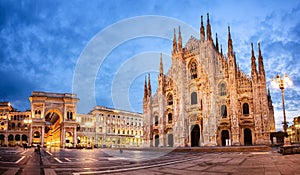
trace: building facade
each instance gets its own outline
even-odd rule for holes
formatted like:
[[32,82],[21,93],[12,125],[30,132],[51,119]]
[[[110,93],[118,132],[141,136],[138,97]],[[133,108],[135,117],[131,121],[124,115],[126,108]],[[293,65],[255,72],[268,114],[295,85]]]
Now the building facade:
[[293,125],[289,127],[288,127],[287,131],[288,135],[289,138],[291,143],[300,143],[300,116],[296,116],[298,117],[294,117],[293,121],[294,125]]
[[158,79],[158,87],[156,93],[152,96],[151,92],[150,75],[148,78],[148,84],[145,78],[143,105],[144,119],[144,144],[146,147],[157,146],[174,146],[178,147],[193,146],[217,145],[221,146],[230,145],[239,145],[270,144],[270,132],[275,130],[274,113],[270,94],[266,88],[266,78],[260,46],[258,43],[258,60],[255,56],[252,43],[252,55],[249,61],[251,61],[251,76],[249,76],[238,67],[231,37],[230,28],[228,27],[228,53],[223,55],[222,46],[219,48],[217,35],[214,43],[212,35],[209,17],[207,14],[207,18],[206,33],[203,22],[203,18],[201,15],[200,36],[200,40],[192,36],[183,47],[181,32],[179,26],[178,39],[174,28],[174,33],[172,57],[172,66],[166,75],[163,70],[162,54],[160,60],[160,65]]
[[98,106],[93,109],[89,114],[77,114],[77,103],[79,100],[75,94],[68,94],[41,92],[33,92],[29,99],[30,101],[30,109],[24,112],[15,110],[9,102],[0,102],[0,146],[13,146],[27,144],[27,145],[38,144],[50,147],[74,147],[78,146],[83,147],[92,147],[96,146],[100,147],[109,146],[107,147],[118,146],[126,147],[131,146],[142,146],[142,114]]
[[143,129],[143,116],[142,114],[100,106],[96,106],[89,114],[77,114],[78,130],[77,134],[78,142],[79,143],[84,145],[89,144],[94,145],[100,147],[138,147],[142,146]]

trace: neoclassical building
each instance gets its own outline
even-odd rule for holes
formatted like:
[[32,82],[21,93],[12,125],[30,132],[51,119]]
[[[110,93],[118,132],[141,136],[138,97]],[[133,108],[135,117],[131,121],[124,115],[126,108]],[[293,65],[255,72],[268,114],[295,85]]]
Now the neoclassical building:
[[95,106],[89,114],[78,114],[76,119],[78,123],[77,138],[77,142],[81,145],[91,144],[92,145],[96,145],[100,147],[138,147],[142,146],[143,136],[143,129],[142,131],[143,123],[143,115],[139,113],[132,112],[101,106]]
[[26,144],[30,145],[35,144],[39,144],[44,146],[61,147],[74,147],[78,146],[85,147],[88,145],[101,147],[105,146],[109,147],[118,146],[126,147],[137,146],[142,146],[142,130],[143,118],[142,114],[98,106],[91,110],[90,114],[77,114],[77,103],[79,100],[75,94],[65,93],[33,92],[29,98],[30,102],[30,110],[24,111],[18,111],[8,102],[0,102],[0,146],[13,146]]
[[153,146],[159,147],[164,146],[176,147],[195,146],[210,146],[270,144],[270,132],[275,131],[274,113],[270,94],[267,90],[266,85],[266,77],[263,62],[263,57],[258,42],[258,55],[256,60],[253,45],[251,51],[252,55],[249,61],[251,64],[251,76],[249,76],[238,67],[231,37],[230,28],[228,27],[228,53],[223,55],[222,46],[219,48],[217,35],[214,43],[212,36],[211,28],[208,13],[207,17],[206,32],[203,23],[203,18],[201,15],[200,35],[198,40],[196,37],[191,36],[187,43],[183,47],[181,32],[179,26],[178,39],[174,28],[174,33],[172,57],[172,65],[168,73],[164,75],[163,68],[162,55],[160,58],[160,65],[158,79],[158,87],[153,97],[151,93],[150,75],[148,78],[148,84],[145,78],[143,105],[144,119],[144,144],[146,147]]

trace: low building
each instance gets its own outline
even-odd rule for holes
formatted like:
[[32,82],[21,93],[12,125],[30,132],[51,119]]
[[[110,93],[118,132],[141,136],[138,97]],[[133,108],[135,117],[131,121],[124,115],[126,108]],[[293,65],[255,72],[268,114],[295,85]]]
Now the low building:
[[33,92],[30,98],[30,110],[24,111],[18,111],[8,102],[0,102],[0,146],[14,146],[26,144],[28,145],[39,144],[43,146],[68,148],[75,147],[116,147],[136,147],[142,145],[142,127],[143,119],[142,114],[100,106],[95,107],[89,114],[77,114],[77,103],[79,100],[75,94],[64,93]]
[[14,146],[18,145],[22,146],[24,144],[28,142],[28,138],[30,133],[30,124],[29,124],[31,116],[29,111],[22,112],[16,111],[9,102],[0,102],[0,145]]
[[142,114],[121,110],[114,109],[101,106],[96,106],[90,113],[95,116],[97,129],[96,129],[95,144],[106,147],[137,147],[142,146],[143,130],[143,118]]

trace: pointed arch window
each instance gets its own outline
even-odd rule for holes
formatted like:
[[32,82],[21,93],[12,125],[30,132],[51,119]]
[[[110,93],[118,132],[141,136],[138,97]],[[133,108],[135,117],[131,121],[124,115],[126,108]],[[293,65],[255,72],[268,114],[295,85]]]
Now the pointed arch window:
[[168,116],[168,123],[171,124],[172,122],[172,113],[169,113]]
[[173,97],[171,93],[168,97],[167,101],[168,105],[173,105]]
[[220,86],[220,96],[226,96],[226,87],[225,83],[222,83]]
[[221,114],[222,118],[227,118],[227,106],[226,105],[222,105],[221,108]]
[[191,79],[196,79],[197,77],[197,64],[194,62],[192,62],[190,68],[190,73]]
[[249,104],[248,103],[244,103],[242,107],[243,107],[243,115],[249,115]]
[[196,104],[197,104],[197,92],[192,92],[191,95],[191,105]]
[[158,126],[158,116],[155,116],[155,126]]

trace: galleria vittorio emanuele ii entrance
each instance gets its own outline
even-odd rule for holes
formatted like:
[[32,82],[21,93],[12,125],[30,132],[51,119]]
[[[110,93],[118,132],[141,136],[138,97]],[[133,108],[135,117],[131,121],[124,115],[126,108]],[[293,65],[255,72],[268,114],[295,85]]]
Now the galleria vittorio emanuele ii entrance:
[[77,124],[75,120],[76,112],[76,108],[78,100],[75,94],[63,94],[53,93],[37,92],[33,92],[30,98],[32,114],[32,124],[30,129],[31,139],[29,143],[38,144],[45,146],[52,147],[76,147],[76,132]]

